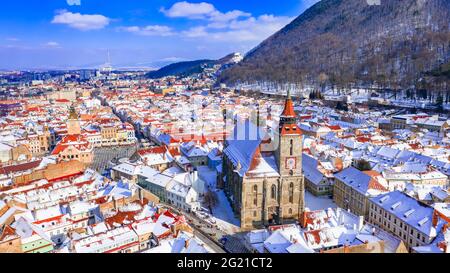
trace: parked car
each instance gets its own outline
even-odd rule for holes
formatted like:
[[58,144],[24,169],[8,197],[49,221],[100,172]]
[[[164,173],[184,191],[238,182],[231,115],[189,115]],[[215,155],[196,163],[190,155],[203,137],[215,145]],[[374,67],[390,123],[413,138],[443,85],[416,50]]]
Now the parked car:
[[216,221],[212,218],[209,218],[205,219],[205,221],[214,226],[215,224],[216,226]]
[[210,210],[204,207],[201,207],[200,210],[201,211],[208,214],[210,213]]
[[196,211],[196,215],[200,218],[205,219],[203,218],[207,218],[208,214],[207,214],[203,211]]

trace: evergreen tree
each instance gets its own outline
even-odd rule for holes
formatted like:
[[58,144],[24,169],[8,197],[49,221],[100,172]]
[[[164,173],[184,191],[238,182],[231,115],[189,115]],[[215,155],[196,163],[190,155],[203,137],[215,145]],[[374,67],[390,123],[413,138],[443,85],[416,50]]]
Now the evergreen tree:
[[444,108],[443,110],[443,105],[444,99],[441,93],[440,92],[436,100],[436,105],[438,109],[439,112],[443,112]]
[[361,171],[366,171],[371,170],[371,168],[370,164],[367,160],[363,159],[359,159],[357,163],[356,168]]

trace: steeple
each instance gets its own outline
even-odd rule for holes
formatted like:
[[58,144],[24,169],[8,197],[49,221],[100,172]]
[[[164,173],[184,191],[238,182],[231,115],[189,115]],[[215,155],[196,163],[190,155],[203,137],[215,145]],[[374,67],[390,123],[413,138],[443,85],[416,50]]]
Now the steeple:
[[293,102],[291,96],[290,90],[288,90],[287,95],[287,100],[286,98],[284,109],[281,115],[281,117],[292,118],[296,118],[296,115],[294,109]]
[[294,108],[293,102],[291,96],[290,90],[288,90],[287,97],[285,102],[284,109],[280,117],[279,124],[279,131],[280,135],[297,135],[302,134],[300,130],[297,126],[297,117]]
[[81,128],[79,118],[79,116],[75,109],[74,105],[72,104],[70,108],[69,115],[67,122],[67,130],[69,135],[77,135],[81,133]]
[[76,120],[80,117],[78,115],[77,113],[73,104],[72,104],[69,111],[69,119]]

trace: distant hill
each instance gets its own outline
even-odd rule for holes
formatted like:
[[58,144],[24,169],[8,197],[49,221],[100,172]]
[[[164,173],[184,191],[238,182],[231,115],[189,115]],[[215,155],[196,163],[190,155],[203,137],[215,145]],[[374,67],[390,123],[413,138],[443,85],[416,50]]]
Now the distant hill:
[[155,71],[152,71],[146,74],[148,78],[159,78],[169,76],[187,76],[203,72],[204,68],[211,67],[216,65],[220,65],[217,71],[221,71],[239,62],[243,59],[242,55],[239,53],[232,53],[218,60],[200,60],[179,62],[167,65]]
[[146,74],[148,78],[160,78],[168,76],[186,76],[197,73],[201,73],[203,71],[203,67],[214,64],[216,62],[213,60],[194,60],[196,61],[191,61],[179,62],[168,65],[163,67],[158,70],[154,71],[150,71],[150,72]]
[[353,85],[359,86],[376,85],[383,88],[401,89],[410,88],[445,91],[450,89],[450,81],[448,77],[448,63],[450,59],[450,0],[381,0],[381,5],[367,5],[374,0],[322,0],[310,8],[285,27],[267,39],[247,54],[243,61],[222,73],[217,81],[232,84],[245,82],[250,83],[269,81],[274,82],[286,82],[343,88]]

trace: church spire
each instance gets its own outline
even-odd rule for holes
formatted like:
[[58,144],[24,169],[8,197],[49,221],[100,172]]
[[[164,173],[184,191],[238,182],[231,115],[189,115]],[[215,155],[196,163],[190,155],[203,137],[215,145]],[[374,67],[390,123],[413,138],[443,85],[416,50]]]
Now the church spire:
[[77,113],[73,104],[70,106],[69,115],[69,119],[77,120],[79,117]]
[[296,116],[294,109],[293,102],[291,96],[290,88],[287,93],[287,100],[286,98],[284,109],[281,115],[281,117],[284,117],[295,118]]

